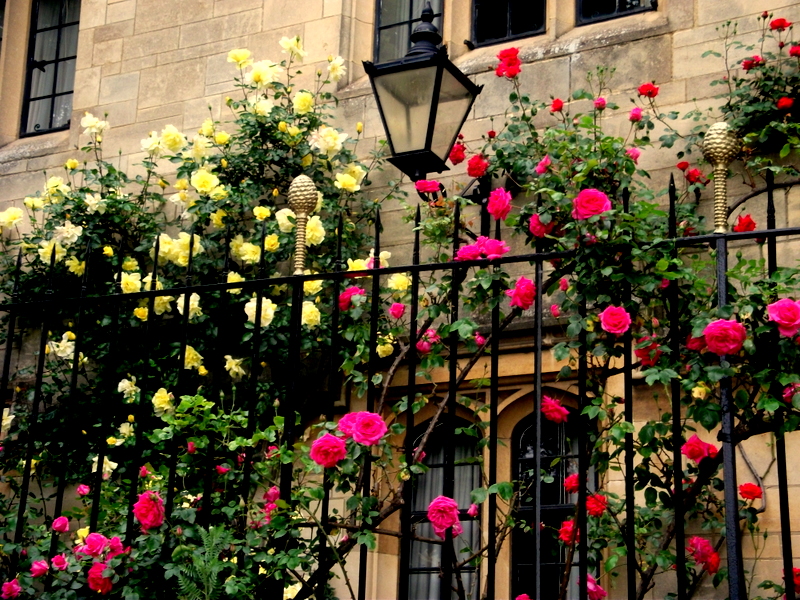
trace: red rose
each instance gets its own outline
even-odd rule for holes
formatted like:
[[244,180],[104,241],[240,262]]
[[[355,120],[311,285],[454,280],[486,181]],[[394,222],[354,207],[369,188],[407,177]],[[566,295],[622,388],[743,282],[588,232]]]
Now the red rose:
[[499,52],[497,56],[501,63],[497,66],[495,73],[499,77],[513,78],[519,74],[521,62],[518,57],[519,49],[517,48],[508,48]]
[[692,337],[691,334],[687,337],[686,345],[687,349],[694,351],[701,351],[707,347],[707,345],[704,336],[698,337]]
[[338,462],[347,456],[346,445],[344,439],[335,436],[327,432],[326,434],[314,441],[311,446],[310,455],[311,459],[325,468],[330,468],[335,467]]
[[560,401],[543,395],[541,411],[547,420],[557,423],[565,423],[569,415],[569,410],[562,406]]
[[615,335],[620,335],[626,332],[630,326],[631,322],[630,314],[626,311],[624,307],[619,307],[610,305],[598,315],[600,320],[601,326],[603,330]]
[[521,276],[517,281],[515,287],[505,292],[511,299],[510,306],[514,307],[518,307],[524,310],[529,309],[535,298],[536,289],[535,285],[531,280]]
[[477,154],[468,160],[467,173],[470,177],[479,178],[485,174],[488,168],[489,164],[487,160],[481,154]]
[[792,22],[791,22],[784,18],[776,18],[771,21],[769,26],[771,30],[776,31],[782,32],[783,30],[787,29],[792,26]]
[[557,304],[552,304],[550,307],[550,311],[553,318],[559,318],[561,313],[560,312],[560,306]]
[[640,157],[641,153],[641,151],[637,148],[633,147],[631,148],[630,148],[626,151],[626,155],[630,157],[634,162],[636,164],[638,164],[638,158]]
[[599,190],[592,188],[581,190],[573,200],[573,204],[572,217],[579,220],[584,220],[612,209],[612,205],[607,195]]
[[562,526],[559,530],[559,540],[566,544],[570,544],[579,542],[579,536],[580,532],[576,525],[574,519],[562,522]]
[[110,593],[112,589],[112,582],[111,578],[105,577],[103,573],[107,566],[105,563],[98,562],[94,562],[89,571],[87,579],[88,585],[91,590],[99,592],[102,595],[106,595]]
[[744,59],[742,62],[742,66],[743,70],[748,71],[756,66],[764,65],[764,61],[762,57],[758,55],[754,55],[748,59]]
[[579,491],[580,482],[578,473],[574,473],[565,478],[564,483],[564,487],[566,492],[571,494]]
[[497,220],[504,220],[509,214],[511,207],[511,194],[503,188],[497,188],[490,193],[487,205],[487,211]]
[[388,429],[383,419],[378,414],[366,411],[359,413],[352,427],[352,437],[357,443],[368,446],[372,446],[378,444],[383,436],[385,435]]
[[783,298],[767,306],[768,320],[777,322],[780,335],[787,337],[794,337],[800,329],[800,304],[788,298]]
[[594,517],[600,517],[606,511],[608,504],[608,500],[603,494],[592,494],[587,497],[586,505],[588,514]]
[[682,171],[686,171],[689,167],[689,163],[686,161],[682,161],[676,164],[676,168],[677,168]]
[[716,457],[718,450],[715,445],[704,442],[695,434],[690,437],[683,445],[680,452],[698,465],[704,458],[708,457],[712,458]]
[[736,223],[733,228],[733,232],[745,232],[754,231],[757,226],[755,222],[750,214],[744,215],[739,215]]
[[650,98],[654,98],[658,95],[659,91],[659,87],[655,86],[652,82],[648,82],[643,84],[639,86],[637,91],[640,96],[644,96]]
[[759,499],[763,497],[763,492],[761,487],[753,483],[748,482],[740,485],[739,488],[739,492],[742,498],[746,500],[752,500]]
[[465,152],[466,149],[464,145],[456,142],[449,154],[449,159],[453,165],[457,165],[464,161],[466,157]]
[[704,568],[708,573],[713,574],[717,573],[720,565],[720,557],[717,552],[713,552],[709,558],[703,565]]
[[785,402],[791,404],[795,395],[800,393],[800,383],[793,383],[788,386],[783,390],[782,397]]
[[546,224],[542,223],[541,218],[539,214],[533,214],[529,221],[529,230],[534,237],[541,238],[550,234],[554,226],[554,222],[552,220]]
[[545,156],[537,165],[534,170],[537,174],[542,175],[547,172],[548,168],[551,164],[551,160],[549,155],[545,155]]
[[595,109],[600,110],[604,110],[606,107],[607,103],[606,99],[602,97],[599,97],[594,100],[594,105]]
[[[634,350],[635,355],[639,358],[643,367],[650,367],[656,364],[663,352],[659,349],[659,344],[654,337],[644,336],[639,340],[635,349]],[[648,344],[643,347],[642,344]]]
[[703,334],[709,349],[719,355],[734,354],[738,352],[742,347],[747,335],[744,326],[732,319],[730,320],[720,319],[710,323],[704,330]]
[[454,499],[444,496],[439,496],[432,500],[428,507],[427,516],[433,527],[434,531],[441,539],[445,539],[447,529],[456,525],[459,521],[458,504]]
[[418,192],[427,193],[434,193],[439,191],[440,187],[440,183],[435,180],[420,180],[415,183],[415,188]]
[[196,445],[193,441],[189,441],[187,444],[187,452],[188,454],[192,454],[196,453],[197,447],[196,449]]
[[229,466],[223,465],[218,465],[214,467],[218,475],[223,475],[227,473],[231,470]]
[[710,559],[710,558],[715,551],[710,541],[694,535],[689,541],[686,547],[687,552],[692,556],[697,563],[703,563]]
[[557,112],[561,112],[563,109],[564,104],[562,100],[558,98],[554,98],[552,102],[550,108],[550,112],[553,113]]
[[366,291],[362,288],[355,286],[350,286],[343,291],[340,295],[338,301],[339,307],[341,311],[349,310],[352,306],[351,301],[352,297],[358,295],[366,295]]
[[133,513],[135,517],[141,524],[142,532],[146,533],[148,529],[160,527],[163,523],[165,514],[163,501],[158,492],[148,491],[141,494],[133,507]]
[[800,45],[793,45],[790,47],[789,54],[792,57],[800,57]]
[[569,287],[569,283],[567,279],[563,277],[559,280],[559,289],[562,291],[567,291]]
[[787,110],[792,108],[794,101],[792,98],[787,97],[783,97],[778,100],[776,104],[778,110]]
[[795,594],[800,594],[800,568],[793,568],[793,581],[795,589]]
[[691,183],[701,183],[704,185],[708,183],[708,180],[699,169],[695,168],[685,172],[685,176],[687,180]]

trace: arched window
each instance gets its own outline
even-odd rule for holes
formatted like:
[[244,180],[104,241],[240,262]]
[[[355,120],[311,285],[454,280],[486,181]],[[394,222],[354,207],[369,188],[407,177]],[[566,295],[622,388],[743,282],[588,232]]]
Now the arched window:
[[[525,483],[526,493],[522,495],[518,517],[534,528],[538,481],[538,499],[540,506],[540,521],[542,528],[540,538],[540,563],[534,565],[536,540],[534,533],[515,529],[512,535],[512,597],[525,593],[535,598],[534,575],[537,569],[542,572],[540,598],[557,598],[567,559],[565,547],[558,541],[558,530],[564,521],[574,517],[578,493],[568,494],[563,487],[566,476],[578,472],[578,448],[577,441],[580,422],[578,411],[564,402],[570,413],[566,424],[557,424],[542,418],[540,448],[541,481],[536,471],[536,422],[533,413],[520,421],[514,429],[512,437],[512,472],[514,478]],[[577,598],[578,561],[577,555],[573,557],[568,598]],[[593,478],[590,473],[590,487]]]
[[[469,517],[466,512],[470,504],[470,491],[480,486],[480,471],[476,462],[466,462],[478,455],[476,448],[477,438],[461,432],[451,437],[444,433],[445,424],[440,422],[431,434],[425,448],[426,456],[423,462],[429,469],[426,473],[415,477],[412,495],[412,534],[416,537],[438,540],[427,518],[427,507],[433,499],[443,494],[445,485],[445,444],[452,438],[455,448],[454,477],[454,497],[460,509],[463,532],[455,541],[456,555],[460,561],[467,555],[460,552],[466,545],[475,550],[480,542],[480,523],[478,518]],[[441,593],[441,565],[442,545],[414,539],[411,544],[409,572],[409,597],[418,600],[438,600],[443,597]],[[462,567],[462,584],[471,597],[477,597],[478,575],[476,567]],[[417,445],[428,426],[428,421],[415,429],[413,439]],[[468,422],[458,419],[455,425],[456,429],[469,426]]]

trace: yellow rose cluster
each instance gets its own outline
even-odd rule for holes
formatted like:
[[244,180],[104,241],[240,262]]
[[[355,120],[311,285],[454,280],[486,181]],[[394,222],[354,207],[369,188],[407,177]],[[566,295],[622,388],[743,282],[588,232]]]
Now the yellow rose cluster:
[[[159,239],[159,264],[164,264],[167,262],[171,262],[177,266],[184,267],[188,266],[190,242],[190,234],[185,232],[180,232],[177,238],[171,238],[168,234],[164,233],[160,234]],[[201,237],[194,233],[192,243],[192,255],[196,256],[204,252],[204,248],[200,238]],[[151,256],[155,253],[153,249]]]

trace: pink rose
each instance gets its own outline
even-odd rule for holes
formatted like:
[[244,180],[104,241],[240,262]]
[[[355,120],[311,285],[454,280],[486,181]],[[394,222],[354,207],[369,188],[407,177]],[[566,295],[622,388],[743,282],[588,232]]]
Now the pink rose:
[[68,562],[67,558],[65,554],[61,554],[53,557],[52,562],[52,566],[56,569],[60,571],[66,570],[68,566]]
[[110,593],[112,589],[112,582],[111,578],[105,577],[103,573],[107,566],[105,563],[98,562],[94,562],[89,571],[87,579],[88,585],[91,590],[99,592],[102,595],[106,595]]
[[502,257],[505,254],[510,251],[509,246],[504,242],[500,240],[491,239],[480,236],[479,237],[476,243],[481,246],[481,240],[483,240],[482,245],[482,251],[488,259],[494,259]]
[[550,306],[550,310],[551,314],[554,318],[559,318],[560,316],[560,308],[558,304],[554,304]]
[[638,160],[641,154],[641,152],[638,148],[632,147],[633,148],[629,148],[626,152],[626,155],[630,157],[634,162],[636,164],[638,164]]
[[197,447],[196,449],[196,445],[193,441],[189,441],[187,444],[187,452],[188,454],[192,454],[196,453]]
[[717,319],[705,327],[703,334],[708,348],[713,352],[719,355],[735,354],[741,349],[747,335],[744,326],[734,320]]
[[475,339],[475,343],[480,347],[486,344],[486,339],[478,332],[476,332],[474,337]]
[[785,297],[767,306],[768,320],[777,322],[780,335],[787,337],[793,337],[800,329],[800,303]]
[[525,594],[521,594],[514,599],[517,600],[532,600],[529,595]]
[[606,99],[602,97],[599,97],[594,100],[594,105],[595,109],[600,110],[604,110],[606,107],[607,103]]
[[144,465],[140,467],[139,472],[139,478],[143,478],[150,474],[150,473],[146,466]]
[[439,191],[440,187],[440,182],[433,180],[420,180],[415,183],[415,187],[418,192],[425,193],[434,193]]
[[227,473],[232,469],[226,465],[218,465],[214,467],[218,475],[223,475]]
[[435,329],[430,328],[425,331],[417,342],[416,347],[419,352],[424,354],[430,352],[432,345],[438,343],[441,339]]
[[794,383],[783,389],[782,398],[784,402],[791,404],[795,395],[800,393],[800,383]]
[[434,531],[441,539],[445,539],[446,530],[459,522],[458,505],[456,501],[451,498],[443,496],[438,496],[429,504],[427,516],[433,527]]
[[466,245],[459,248],[456,255],[455,260],[461,261],[470,260],[479,260],[482,256],[481,249],[475,244],[469,244],[471,245]]
[[471,517],[476,517],[479,513],[479,509],[478,505],[474,504],[471,504],[468,510],[467,509],[467,514]]
[[639,107],[634,107],[629,114],[629,121],[633,122],[637,122],[641,121],[642,117],[642,109]]
[[548,169],[551,164],[551,160],[549,155],[545,155],[545,157],[539,162],[535,168],[535,172],[540,175],[543,175]]
[[559,281],[559,289],[562,291],[566,291],[569,287],[569,283],[567,279],[562,277]]
[[310,455],[311,459],[325,468],[330,468],[335,467],[338,462],[347,456],[346,445],[344,439],[335,436],[327,432],[326,434],[314,441],[311,446]]
[[389,314],[395,319],[401,319],[405,312],[406,308],[405,304],[401,303],[393,303],[389,310]]
[[80,496],[85,496],[89,494],[91,490],[89,486],[84,484],[79,484],[76,489],[76,493]]
[[114,557],[125,552],[125,550],[119,537],[115,536],[109,540],[107,547],[108,548],[107,561]]
[[511,208],[511,194],[503,188],[497,188],[490,193],[487,206],[487,211],[497,220],[505,220],[509,213]]
[[539,214],[533,214],[529,221],[529,230],[534,237],[541,238],[550,234],[554,226],[554,222],[552,220],[546,224],[543,223]]
[[588,514],[594,517],[600,517],[606,511],[608,504],[608,500],[603,494],[592,494],[587,497],[586,505]]
[[345,439],[349,439],[353,434],[353,428],[358,417],[359,413],[357,412],[350,412],[352,413],[347,413],[340,418],[337,424],[337,429],[345,435]]
[[97,533],[90,533],[86,538],[83,546],[78,549],[78,552],[95,557],[100,556],[106,548],[109,540],[101,534]]
[[592,575],[587,573],[587,592],[589,600],[601,600],[607,597],[607,592],[600,586]]
[[703,336],[696,338],[692,337],[690,333],[687,338],[686,345],[687,349],[694,351],[701,351],[706,348],[706,342]]
[[541,411],[547,420],[557,423],[565,423],[569,415],[569,410],[562,406],[560,401],[547,396],[543,396]]
[[631,317],[624,307],[611,305],[599,314],[599,317],[602,329],[609,333],[616,335],[621,335],[627,331],[631,323]]
[[52,529],[57,532],[62,533],[69,531],[69,521],[65,516],[60,516],[53,521],[52,525]]
[[366,291],[362,288],[355,286],[350,286],[343,291],[340,295],[338,301],[340,310],[343,311],[347,310],[351,308],[351,300],[353,296],[360,295],[366,295]]
[[30,571],[33,578],[37,578],[42,576],[46,574],[49,570],[49,565],[47,560],[40,560],[32,563]]
[[521,276],[517,281],[515,287],[505,292],[511,299],[510,306],[515,307],[515,306],[525,310],[529,309],[535,298],[536,289],[535,285],[531,280]]
[[708,457],[712,458],[716,457],[718,450],[715,445],[704,442],[695,434],[690,437],[683,445],[680,452],[698,465],[704,458]]
[[280,489],[276,486],[271,486],[270,489],[265,492],[263,498],[269,503],[275,503],[279,499],[280,495]]
[[715,552],[713,546],[710,541],[694,535],[686,546],[687,552],[694,558],[696,562],[701,563],[706,562],[711,556]]
[[163,501],[158,492],[150,491],[146,491],[139,496],[138,500],[133,507],[133,513],[136,519],[140,522],[143,533],[147,533],[148,529],[160,527],[163,523],[165,514]]
[[590,188],[581,191],[573,200],[573,204],[572,217],[579,220],[584,220],[612,209],[611,202],[606,194],[596,189]]
[[22,590],[17,578],[2,584],[2,592],[0,596],[5,600],[18,597]]
[[353,425],[352,433],[354,441],[362,445],[371,446],[378,444],[388,430],[387,426],[381,416],[375,413],[365,411],[359,413]]
[[467,164],[467,173],[470,177],[479,178],[485,174],[489,166],[489,163],[482,154],[478,154],[470,158]]

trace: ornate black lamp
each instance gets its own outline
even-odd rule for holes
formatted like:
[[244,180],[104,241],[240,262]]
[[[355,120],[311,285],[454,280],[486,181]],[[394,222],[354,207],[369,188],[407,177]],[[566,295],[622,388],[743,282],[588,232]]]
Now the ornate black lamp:
[[392,155],[389,161],[413,180],[424,179],[427,173],[449,170],[445,162],[476,97],[482,89],[471,81],[448,59],[446,47],[438,47],[443,39],[432,22],[434,16],[430,3],[426,3],[421,20],[410,37],[414,47],[401,59],[376,66],[367,60],[363,64],[371,82]]

